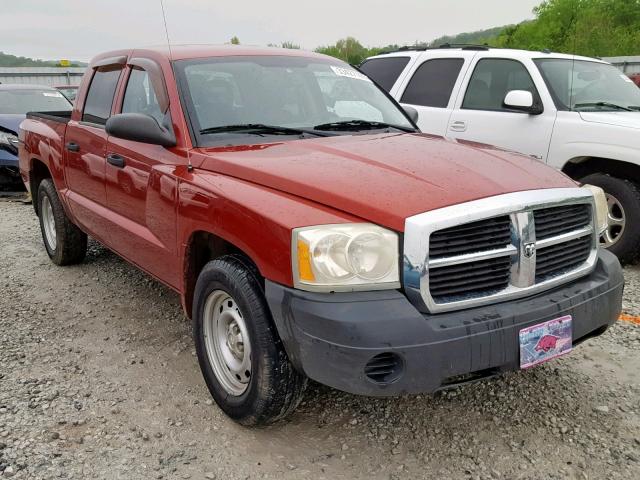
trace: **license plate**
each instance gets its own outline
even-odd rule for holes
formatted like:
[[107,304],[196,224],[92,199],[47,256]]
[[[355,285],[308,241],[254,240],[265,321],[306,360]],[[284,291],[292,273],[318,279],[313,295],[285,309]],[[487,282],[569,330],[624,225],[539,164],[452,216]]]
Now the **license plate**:
[[568,353],[572,350],[572,317],[568,315],[525,328],[520,330],[519,334],[520,356],[520,366],[522,369],[531,367],[538,364]]

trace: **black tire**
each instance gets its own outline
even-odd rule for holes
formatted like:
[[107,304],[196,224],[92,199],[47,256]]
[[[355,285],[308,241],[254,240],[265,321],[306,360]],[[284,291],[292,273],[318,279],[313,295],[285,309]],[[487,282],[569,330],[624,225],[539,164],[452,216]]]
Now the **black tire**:
[[[230,255],[209,262],[202,270],[196,284],[193,305],[193,332],[199,364],[210,393],[217,404],[230,418],[245,426],[258,426],[270,424],[285,417],[294,411],[303,396],[307,378],[294,369],[288,358],[273,322],[264,294],[259,274],[252,263],[240,256]],[[209,296],[221,291],[230,295],[237,305],[248,334],[251,351],[250,359],[251,371],[245,391],[238,395],[231,395],[216,375],[207,348],[205,333],[205,305]]]
[[[85,257],[87,249],[87,235],[71,222],[67,216],[61,203],[54,185],[51,179],[43,179],[38,186],[38,204],[37,208],[43,240],[47,252],[53,263],[60,266],[76,264],[81,262]],[[43,211],[44,202],[48,202],[51,207],[52,216],[55,223],[55,245],[52,245],[45,231],[45,223]]]
[[625,219],[624,230],[617,236],[617,240],[607,248],[618,257],[619,261],[624,265],[632,262],[637,259],[640,254],[640,187],[635,183],[628,180],[615,177],[602,173],[594,173],[579,180],[583,183],[594,185],[600,187],[609,195],[613,196],[619,203],[623,210]]

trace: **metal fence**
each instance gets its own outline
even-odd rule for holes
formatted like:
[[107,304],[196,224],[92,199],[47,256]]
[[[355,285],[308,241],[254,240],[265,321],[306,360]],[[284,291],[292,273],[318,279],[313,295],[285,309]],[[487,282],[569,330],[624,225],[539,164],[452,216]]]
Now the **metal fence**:
[[612,64],[618,68],[624,73],[628,75],[640,73],[640,56],[622,56],[618,57],[605,57],[601,59]]
[[55,86],[64,85],[79,85],[86,67],[0,67],[0,83],[34,84]]

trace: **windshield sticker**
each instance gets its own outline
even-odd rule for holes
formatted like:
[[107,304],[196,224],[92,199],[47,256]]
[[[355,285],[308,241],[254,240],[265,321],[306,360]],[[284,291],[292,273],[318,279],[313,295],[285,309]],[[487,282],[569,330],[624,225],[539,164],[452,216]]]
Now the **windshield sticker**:
[[622,79],[626,81],[626,82],[633,83],[633,81],[627,76],[623,74],[620,75]]
[[353,69],[341,67],[331,66],[331,68],[336,75],[340,76],[345,77],[371,82],[371,80],[365,75]]
[[43,96],[50,97],[63,97],[63,95],[59,92],[42,92]]

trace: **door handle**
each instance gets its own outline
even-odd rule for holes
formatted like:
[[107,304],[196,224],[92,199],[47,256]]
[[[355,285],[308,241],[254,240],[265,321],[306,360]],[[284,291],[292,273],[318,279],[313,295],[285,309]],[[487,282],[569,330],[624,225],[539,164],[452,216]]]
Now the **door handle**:
[[77,152],[81,149],[80,148],[78,144],[74,142],[69,142],[65,144],[67,151]]
[[467,126],[466,122],[462,121],[454,121],[450,126],[450,130],[458,132],[462,132],[466,131],[467,127]]
[[107,157],[107,162],[115,167],[119,168],[123,168],[125,165],[125,160],[122,156],[115,154],[108,154]]

